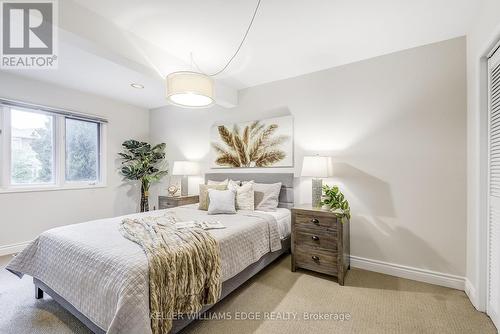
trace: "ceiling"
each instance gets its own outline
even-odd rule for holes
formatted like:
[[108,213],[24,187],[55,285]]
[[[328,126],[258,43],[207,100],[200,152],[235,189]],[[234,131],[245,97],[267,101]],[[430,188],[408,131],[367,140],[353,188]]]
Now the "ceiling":
[[[478,5],[478,0],[308,0],[263,0],[246,42],[239,54],[226,72],[216,77],[217,82],[235,90],[296,76],[406,49],[465,35],[471,18]],[[143,60],[132,59],[149,71],[132,68],[121,62],[118,67],[100,53],[90,52],[79,46],[79,52],[74,50],[64,51],[68,56],[71,66],[66,65],[61,57],[59,73],[24,71],[20,74],[67,85],[77,80],[79,90],[98,91],[104,95],[149,108],[166,104],[163,94],[163,77],[172,70],[191,68],[190,53],[201,70],[208,73],[216,71],[222,67],[238,46],[256,5],[256,1],[244,0],[186,0],[182,1],[164,0],[73,0],[77,3],[75,7],[60,9],[60,16],[69,15],[69,11],[89,11],[118,30],[148,45],[155,50],[156,55],[148,54],[147,48],[135,47],[142,52]],[[75,22],[67,22],[73,32],[81,36],[87,34],[88,20],[78,29]],[[137,92],[128,87],[131,80],[142,80],[147,89]],[[109,36],[110,44],[96,36],[97,43],[109,48],[114,48],[113,36]],[[94,74],[82,69],[90,64],[100,70]],[[123,49],[115,52],[130,60],[131,56]],[[107,74],[104,82],[100,82],[103,73]],[[141,74],[135,77],[129,71]]]

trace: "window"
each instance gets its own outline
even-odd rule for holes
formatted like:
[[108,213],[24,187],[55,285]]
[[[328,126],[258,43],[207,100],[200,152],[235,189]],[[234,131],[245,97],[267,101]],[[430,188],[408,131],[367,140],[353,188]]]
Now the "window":
[[67,118],[65,126],[66,136],[66,171],[65,175],[67,181],[73,182],[78,181],[92,181],[96,182],[98,180],[99,152],[99,125],[98,123]]
[[37,113],[16,109],[10,109],[11,156],[10,184],[47,184],[54,183],[54,116]]
[[105,127],[105,120],[73,113],[23,104],[0,99],[0,191],[8,191],[42,189],[52,189],[96,186],[104,184],[103,164],[101,158],[104,149],[103,134]]

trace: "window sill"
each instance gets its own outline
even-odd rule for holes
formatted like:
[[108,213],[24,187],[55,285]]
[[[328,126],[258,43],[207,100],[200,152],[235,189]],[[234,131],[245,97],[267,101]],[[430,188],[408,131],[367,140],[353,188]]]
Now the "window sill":
[[93,185],[85,184],[79,184],[60,186],[42,186],[22,187],[0,188],[0,194],[9,193],[13,193],[36,192],[58,191],[71,190],[94,189],[104,188],[108,185],[101,183]]

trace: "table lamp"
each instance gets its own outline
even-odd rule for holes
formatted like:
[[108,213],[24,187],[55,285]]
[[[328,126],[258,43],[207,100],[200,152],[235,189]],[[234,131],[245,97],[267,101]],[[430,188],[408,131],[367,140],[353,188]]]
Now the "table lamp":
[[200,169],[198,163],[189,161],[174,161],[173,169],[171,175],[182,176],[181,181],[181,196],[188,196],[188,176],[200,175]]
[[330,164],[330,157],[318,156],[305,156],[303,160],[301,176],[306,177],[312,177],[312,207],[320,207],[320,205],[322,194],[322,178],[328,177],[330,173],[329,162]]

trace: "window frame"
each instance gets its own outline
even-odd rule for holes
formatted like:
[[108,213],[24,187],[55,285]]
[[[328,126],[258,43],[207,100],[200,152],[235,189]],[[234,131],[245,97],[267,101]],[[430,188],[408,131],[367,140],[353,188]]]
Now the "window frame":
[[[3,167],[5,170],[5,177],[1,185],[5,184],[9,188],[20,188],[18,189],[36,187],[50,187],[57,184],[57,153],[56,148],[57,118],[55,115],[25,108],[23,107],[13,107],[11,108],[3,106],[5,128],[3,129],[6,133],[5,138],[5,144],[4,148],[5,152],[5,163]],[[52,158],[53,178],[52,182],[42,183],[12,184],[12,131],[11,127],[12,113],[11,109],[32,113],[35,113],[52,117],[52,139],[53,147]]]
[[[106,137],[107,124],[91,117],[86,118],[84,114],[76,117],[63,111],[60,113],[42,110],[28,106],[19,105],[8,105],[2,104],[0,99],[0,193],[7,193],[60,190],[78,189],[99,188],[106,187]],[[54,179],[53,183],[33,184],[12,184],[11,179],[11,169],[12,159],[11,150],[12,146],[11,127],[11,109],[24,110],[28,112],[38,113],[52,116],[54,121],[53,124],[53,157]],[[97,181],[66,181],[66,129],[65,125],[67,119],[74,119],[96,123],[98,127],[98,176]]]
[[[101,161],[105,155],[102,154],[102,132],[103,124],[95,121],[75,118],[74,117],[64,116],[62,118],[60,127],[62,130],[62,134],[64,138],[61,144],[61,155],[62,153],[61,164],[62,164],[61,168],[63,171],[61,175],[65,184],[69,186],[77,186],[79,187],[87,185],[95,185],[101,183],[101,180],[103,173],[101,165],[102,165]],[[69,119],[79,121],[89,122],[97,124],[97,144],[98,148],[97,169],[97,181],[72,181],[66,180],[66,149],[67,151],[66,142],[66,121]]]

